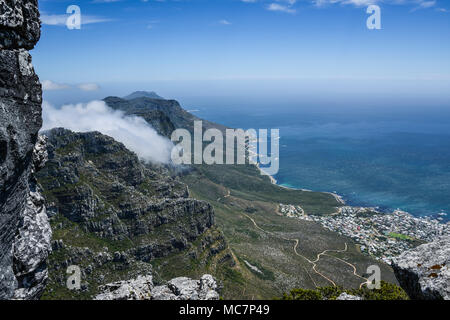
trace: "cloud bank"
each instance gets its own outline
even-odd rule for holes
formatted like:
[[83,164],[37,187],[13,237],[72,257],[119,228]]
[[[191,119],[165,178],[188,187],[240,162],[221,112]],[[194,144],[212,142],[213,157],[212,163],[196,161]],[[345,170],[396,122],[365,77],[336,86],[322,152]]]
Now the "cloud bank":
[[[55,82],[51,80],[44,80],[40,83],[42,83],[42,89],[45,91],[52,91],[57,90],[72,89],[74,86],[72,85],[60,83]],[[77,85],[75,87],[83,91],[95,91],[100,90],[100,86],[98,84],[94,83],[81,83]]]
[[87,91],[96,91],[100,89],[100,86],[98,84],[92,83],[82,83],[77,86],[80,90]]
[[296,9],[292,7],[296,4],[297,0],[275,0],[278,2],[276,3],[271,3],[265,8],[270,11],[275,11],[288,13],[292,14],[296,13]]
[[44,80],[40,83],[42,84],[42,89],[46,91],[59,90],[67,89],[71,87],[67,86],[69,85],[57,83],[50,80]]
[[135,116],[127,116],[121,111],[114,110],[110,108],[102,101],[93,101],[86,103],[64,105],[59,110],[44,100],[43,105],[43,125],[42,130],[48,130],[57,127],[63,127],[70,130],[78,132],[83,132],[98,131],[113,138],[122,143],[130,150],[134,152],[142,159],[149,162],[166,163],[170,163],[170,157],[173,146],[172,142],[166,138],[159,135],[143,118]]
[[[70,17],[70,14],[47,14],[43,13],[42,15],[41,13],[40,19],[43,25],[58,26],[66,26],[67,19]],[[90,24],[108,22],[112,21],[111,19],[100,17],[87,15],[83,15],[81,16],[82,20],[81,19],[82,24]]]
[[352,5],[359,7],[363,6],[367,6],[371,4],[378,4],[385,3],[383,4],[402,5],[412,5],[417,7],[415,8],[429,8],[433,7],[437,4],[437,0],[313,0],[313,2],[316,6],[320,6],[333,4]]

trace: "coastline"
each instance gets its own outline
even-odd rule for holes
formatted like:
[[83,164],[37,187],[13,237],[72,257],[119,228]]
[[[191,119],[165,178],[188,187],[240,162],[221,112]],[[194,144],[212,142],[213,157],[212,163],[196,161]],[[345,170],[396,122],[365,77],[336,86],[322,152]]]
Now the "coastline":
[[300,188],[296,188],[285,186],[278,184],[278,181],[271,175],[267,173],[264,169],[259,166],[259,164],[256,164],[257,167],[262,175],[264,175],[268,176],[272,184],[273,184],[281,188],[282,188],[290,190],[295,190],[307,192],[319,192],[329,194],[333,196],[338,203],[342,205],[346,205],[346,203],[342,196],[338,194],[333,192],[321,191],[315,191],[307,189]]
[[[280,204],[281,214],[288,217],[317,222],[327,229],[341,235],[349,237],[359,244],[361,252],[366,253],[390,265],[393,258],[405,251],[411,249],[420,244],[432,242],[441,237],[450,234],[450,221],[446,222],[432,217],[417,217],[408,212],[398,209],[384,213],[373,207],[368,207],[348,205],[341,196],[333,192],[321,192],[332,195],[340,205],[335,214],[325,216],[307,215],[300,205]],[[279,185],[276,179],[270,175],[257,165],[262,175],[269,176],[271,183],[281,188],[292,190],[313,191]]]
[[257,167],[261,174],[262,175],[269,177],[270,180],[272,184],[279,186],[277,183],[277,181],[273,176],[269,174],[265,171],[264,170],[264,169],[259,166],[259,163],[256,163],[256,167]]
[[[379,213],[390,214],[397,212],[401,212],[409,215],[417,219],[424,220],[437,220],[443,224],[450,224],[450,220],[446,221],[432,216],[433,215],[425,216],[416,216],[411,213],[407,211],[402,210],[398,208],[396,209],[392,209],[380,210],[378,206],[372,207],[356,204],[352,205],[347,203],[342,196],[334,192],[322,191],[316,191],[307,189],[291,187],[286,186],[278,184],[278,182],[275,178],[264,171],[265,170],[258,165],[260,164],[255,164],[258,168],[262,175],[268,176],[272,184],[273,184],[281,188],[291,190],[295,190],[307,192],[317,192],[329,194],[333,196],[338,203],[342,206],[348,206],[358,208],[363,208],[370,209],[375,212]],[[437,215],[440,216],[440,214]]]

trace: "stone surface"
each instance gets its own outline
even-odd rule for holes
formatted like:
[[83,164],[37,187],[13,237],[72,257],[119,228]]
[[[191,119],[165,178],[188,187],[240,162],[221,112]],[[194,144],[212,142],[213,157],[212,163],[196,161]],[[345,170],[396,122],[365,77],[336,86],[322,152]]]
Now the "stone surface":
[[434,242],[422,245],[408,251],[393,259],[392,266],[399,283],[412,299],[441,299],[450,300],[450,237],[446,236]]
[[193,132],[193,127],[194,121],[202,121],[203,129],[217,128],[223,132],[226,128],[225,126],[213,123],[199,118],[183,109],[177,100],[165,100],[150,98],[139,93],[135,98],[130,100],[125,98],[113,97],[108,97],[104,99],[105,103],[110,107],[116,110],[120,110],[124,112],[128,115],[134,115],[139,116],[146,120],[160,134],[170,138],[173,131],[177,128],[183,128]]
[[38,0],[0,0],[0,49],[15,49],[22,48],[31,50],[40,38],[40,24],[38,6]]
[[[51,251],[51,241],[52,233],[46,212],[45,201],[34,179],[32,179],[29,184],[30,190],[23,213],[22,220],[15,238],[14,245],[14,262],[15,273],[18,283],[18,287],[15,292],[14,299],[28,299],[32,298],[37,299],[45,288],[46,281],[48,276],[47,263],[47,259],[48,255]],[[33,173],[43,167],[47,158],[47,153],[45,147],[45,138],[40,136],[33,152],[33,162],[32,171]]]
[[348,294],[344,292],[345,293],[340,294],[336,299],[337,300],[364,300],[361,297]]
[[[228,254],[226,240],[214,223],[214,209],[209,203],[190,198],[187,186],[164,166],[141,162],[137,156],[123,145],[112,138],[97,132],[77,133],[59,127],[43,133],[48,136],[49,161],[37,175],[47,201],[47,211],[55,235],[53,242],[54,253],[49,257],[49,282],[43,298],[87,299],[98,294],[97,287],[109,283],[136,278],[140,275],[147,275],[152,261],[159,259],[158,267],[166,271],[176,269],[177,274],[184,271],[166,261],[178,255],[185,266],[194,264],[201,268],[211,264],[218,266],[231,264],[233,260]],[[66,268],[70,265],[80,266],[85,290],[68,292],[64,290],[66,283]],[[159,269],[154,272],[154,277],[160,276]],[[62,291],[67,296],[56,296],[56,292],[60,295]],[[202,269],[202,273],[213,272]]]
[[[45,153],[41,142],[35,147],[42,120],[41,113],[42,92],[40,83],[31,63],[31,57],[27,50],[33,48],[39,38],[40,32],[39,14],[36,0],[23,1],[15,0],[0,0],[0,299],[20,298],[25,299],[39,297],[46,280],[45,260],[48,253],[49,226],[45,216],[44,203],[32,175],[45,161]],[[33,248],[36,243],[40,244]]]
[[151,275],[147,276],[140,276],[135,279],[127,281],[121,281],[105,285],[100,287],[101,293],[95,297],[95,300],[150,300],[151,296],[151,292],[153,287],[153,280]]
[[170,280],[166,285],[158,286],[154,286],[152,276],[140,276],[136,279],[125,281],[121,281],[105,285],[100,287],[101,293],[95,297],[95,300],[219,300],[218,286],[215,279],[210,274],[204,274],[199,281],[184,277],[181,277]]

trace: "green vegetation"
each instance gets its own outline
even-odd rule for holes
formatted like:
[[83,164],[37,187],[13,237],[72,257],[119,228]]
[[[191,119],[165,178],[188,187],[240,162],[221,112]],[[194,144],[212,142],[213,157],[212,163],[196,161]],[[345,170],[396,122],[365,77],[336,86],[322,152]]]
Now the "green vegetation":
[[[327,214],[335,212],[339,204],[332,195],[324,193],[289,190],[272,184],[268,176],[262,176],[256,167],[246,165],[204,166],[195,166],[194,170],[183,176],[182,181],[189,185],[192,198],[208,201],[214,207],[217,225],[222,231],[235,258],[236,264],[227,275],[226,280],[232,273],[232,281],[228,281],[230,288],[224,283],[223,296],[227,299],[268,299],[280,295],[294,287],[313,289],[316,283],[320,286],[329,286],[329,282],[311,270],[312,265],[294,251],[295,239],[299,240],[298,252],[309,259],[314,260],[319,252],[329,249],[342,249],[348,243],[348,250],[344,253],[330,253],[330,256],[335,256],[350,262],[356,266],[360,275],[364,274],[368,265],[378,264],[382,270],[383,279],[390,282],[396,282],[395,277],[390,267],[363,254],[359,251],[353,241],[326,230],[315,223],[281,216],[278,212],[279,203],[300,205],[307,212],[317,214]],[[316,268],[346,288],[358,288],[362,280],[354,276],[352,268],[336,259],[327,256],[322,257]],[[261,270],[262,274],[249,267],[245,261]],[[263,231],[255,227],[249,217],[253,219]],[[240,281],[236,281],[238,273]]]
[[275,203],[281,203],[297,205],[301,205],[307,214],[329,214],[337,212],[336,207],[342,206],[333,196],[327,193],[306,191],[289,189],[272,184],[269,177],[261,175],[257,167],[250,165],[197,165],[193,174],[186,179],[197,179],[198,184],[197,189],[205,194],[212,192],[208,189],[208,184],[201,186],[201,180],[205,180],[232,190],[234,195],[250,201],[265,201]]
[[[184,198],[187,188],[165,168],[141,163],[137,156],[109,137],[96,133],[79,134],[61,130],[49,138],[51,158],[37,176],[47,201],[55,248],[49,257],[49,281],[42,299],[90,299],[98,293],[98,286],[117,281],[133,279],[140,275],[152,274],[155,280],[161,282],[182,276],[197,278],[206,273],[214,274],[231,288],[236,284],[227,283],[227,274],[234,263],[221,231],[210,223],[213,214],[209,206],[202,202]],[[71,291],[66,288],[66,270],[69,265],[78,265],[82,272],[81,290]]]
[[[47,198],[59,210],[51,222],[54,229],[54,238],[63,240],[65,247],[55,251],[50,258],[50,282],[44,299],[71,299],[88,298],[96,293],[98,285],[124,279],[130,279],[146,272],[152,273],[157,283],[181,276],[196,278],[209,272],[223,284],[222,297],[226,299],[265,299],[283,295],[287,299],[311,299],[336,298],[340,292],[358,292],[361,296],[373,298],[402,296],[386,282],[396,282],[391,267],[360,253],[352,240],[325,229],[316,223],[281,216],[278,211],[279,203],[300,205],[307,214],[324,215],[333,214],[341,204],[331,194],[288,189],[276,186],[253,165],[195,165],[183,172],[183,176],[174,178],[178,171],[145,166],[138,161],[136,156],[109,138],[100,138],[92,134],[85,134],[67,143],[60,142],[55,154],[61,158],[50,162],[39,176]],[[117,98],[106,98],[107,102],[117,109],[125,110],[129,114],[140,114],[162,134],[169,132],[171,127],[191,127],[195,117],[182,110],[176,102],[142,99],[127,101]],[[180,242],[179,235],[193,229],[199,224],[189,215],[181,215],[163,225],[157,222],[170,218],[170,208],[152,212],[155,200],[185,194],[184,183],[188,185],[191,198],[208,201],[213,207],[216,224],[198,236],[188,236]],[[384,282],[381,292],[366,292],[359,288],[361,280],[345,262],[351,263],[359,275],[363,275],[368,265],[379,264]],[[65,266],[72,263],[80,265],[86,276],[83,290],[77,293],[69,292],[65,287]],[[133,256],[141,245],[144,253],[137,259],[117,259],[99,262],[98,254],[107,253],[111,256],[126,251]],[[153,251],[164,251],[157,256],[146,255],[148,246]],[[63,157],[73,152],[79,153],[80,158]],[[318,259],[318,254],[327,250],[342,250],[338,252],[331,251]],[[103,230],[112,230],[114,237],[104,236]],[[318,260],[315,268],[321,272],[313,271],[311,260]],[[121,229],[137,231],[122,234]],[[148,225],[153,226],[147,231],[140,228]],[[173,241],[180,247],[172,251]],[[335,282],[339,287],[326,287]],[[206,126],[216,126],[205,121]]]
[[411,237],[410,236],[397,233],[391,232],[387,234],[389,235],[388,236],[395,238],[397,238],[403,240],[408,240],[412,241],[415,239]]
[[381,285],[380,289],[375,289],[371,290],[365,287],[358,289],[344,289],[341,287],[323,287],[315,289],[292,289],[289,293],[285,293],[281,299],[284,300],[335,300],[340,294],[345,293],[363,298],[365,300],[409,300],[408,296],[404,290],[398,286],[381,280]]

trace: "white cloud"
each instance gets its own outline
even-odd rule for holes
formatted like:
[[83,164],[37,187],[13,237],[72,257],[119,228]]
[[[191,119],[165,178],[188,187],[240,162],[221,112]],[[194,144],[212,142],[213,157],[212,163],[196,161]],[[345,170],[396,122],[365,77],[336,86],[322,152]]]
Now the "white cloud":
[[42,89],[46,91],[57,90],[61,90],[70,88],[70,86],[66,84],[61,84],[54,82],[50,80],[44,80],[40,83],[42,83]]
[[100,89],[100,86],[98,84],[92,83],[81,83],[83,84],[78,84],[77,86],[80,90],[87,91],[96,91]]
[[162,163],[169,163],[173,145],[171,141],[164,137],[159,135],[143,118],[135,116],[126,116],[123,112],[111,109],[102,101],[92,101],[86,104],[65,105],[57,109],[44,100],[43,105],[43,125],[42,130],[47,130],[58,127],[63,127],[70,130],[78,132],[83,132],[98,131],[113,138],[122,143],[130,150],[134,152],[142,159],[146,161]]
[[348,4],[353,5],[358,7],[363,6],[367,6],[371,4],[375,4],[381,1],[379,0],[313,0],[313,3],[317,6],[323,6],[333,4]]
[[42,87],[44,91],[58,90],[71,89],[75,87],[83,91],[96,91],[100,89],[99,85],[95,83],[82,83],[75,86],[76,85],[63,84],[57,83],[51,80],[44,80],[40,83],[42,83]]
[[316,6],[320,6],[336,4],[347,5],[353,5],[357,7],[366,6],[373,4],[378,4],[385,3],[383,4],[404,5],[411,5],[416,7],[416,9],[423,8],[428,8],[436,6],[436,0],[312,0]]
[[434,7],[436,5],[436,1],[424,1],[419,3],[419,6],[423,8],[427,8]]
[[227,20],[223,19],[219,21],[219,24],[226,25],[231,25],[232,23]]
[[122,0],[94,0],[93,3],[109,3],[118,2]]
[[[57,26],[66,26],[66,22],[70,14],[52,15],[45,14],[41,14],[40,18],[42,23],[42,24],[46,25]],[[111,19],[109,19],[101,17],[86,15],[81,14],[81,24],[89,24],[107,22],[111,21]]]
[[276,11],[280,12],[291,13],[291,14],[296,13],[296,9],[294,9],[290,6],[292,5],[284,5],[277,3],[272,3],[267,6],[267,10],[272,11]]

